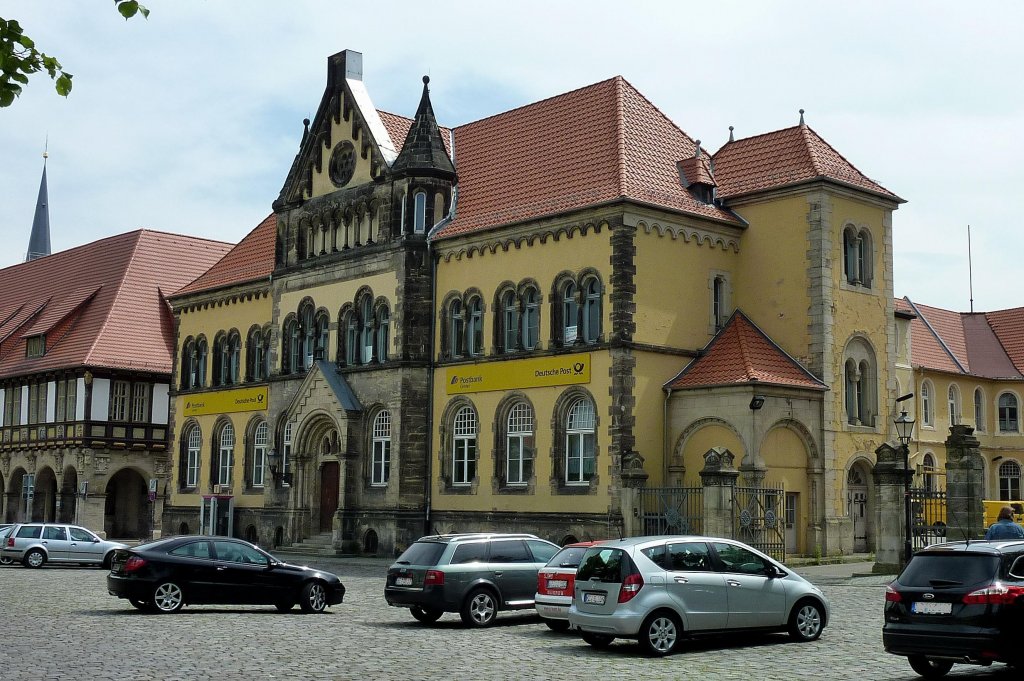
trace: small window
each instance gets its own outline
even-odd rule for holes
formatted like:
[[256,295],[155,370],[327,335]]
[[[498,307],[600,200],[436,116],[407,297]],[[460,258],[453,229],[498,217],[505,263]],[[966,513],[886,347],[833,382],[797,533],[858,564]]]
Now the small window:
[[263,487],[265,483],[265,474],[267,459],[267,452],[269,441],[269,429],[267,423],[261,421],[257,426],[254,432],[253,441],[253,450],[251,479],[253,487]]
[[501,298],[502,330],[502,350],[507,353],[514,352],[517,348],[518,324],[518,309],[514,291],[509,290],[504,293]]
[[449,307],[449,351],[451,357],[461,357],[464,351],[465,333],[465,323],[462,302],[457,299],[452,301]]
[[197,486],[198,482],[200,459],[200,455],[202,444],[202,437],[200,427],[194,426],[189,429],[186,441],[187,443],[185,469],[185,487],[193,488]]
[[767,564],[763,558],[744,548],[730,544],[720,543],[714,543],[714,547],[727,572],[746,574],[764,574]]
[[664,569],[669,569],[670,564],[666,547],[664,544],[659,544],[655,546],[642,549],[641,552],[655,564]]
[[468,355],[473,356],[477,356],[483,354],[483,317],[482,302],[479,297],[475,297],[470,300],[468,307],[468,323],[467,346]]
[[484,563],[488,561],[488,542],[460,543],[456,548],[450,561],[451,565],[461,564],[480,563]]
[[476,476],[477,423],[475,414],[470,407],[463,407],[457,414],[454,421],[452,484],[457,485],[468,485],[473,482]]
[[36,335],[28,338],[26,344],[26,356],[30,358],[41,357],[45,354],[46,348],[45,335]]
[[82,528],[76,527],[69,527],[68,531],[70,538],[74,541],[78,541],[91,542],[98,538],[90,532]]
[[985,432],[984,402],[984,397],[980,388],[977,388],[974,393],[974,403],[975,429],[979,432]]
[[427,198],[426,193],[421,191],[414,194],[414,232],[420,234],[425,233],[426,229],[426,204]]
[[132,384],[132,394],[131,421],[135,423],[145,423],[149,421],[149,408],[150,384],[141,382]]
[[533,557],[523,540],[496,540],[491,542],[489,562],[493,564],[498,563],[529,563],[533,562]]
[[561,298],[562,310],[562,345],[569,346],[576,342],[578,335],[579,313],[579,306],[577,300],[577,286],[571,281],[566,283],[562,290]]
[[568,485],[589,483],[595,472],[596,465],[595,442],[595,415],[593,406],[588,399],[579,399],[569,408],[566,419],[565,480]]
[[583,289],[584,294],[582,319],[583,323],[583,339],[585,343],[592,344],[598,342],[601,332],[602,301],[600,284],[597,279],[592,277],[585,282]]
[[922,413],[923,426],[934,426],[934,409],[931,384],[926,381],[922,384],[921,391]]
[[536,348],[538,344],[539,334],[539,303],[537,290],[531,287],[524,291],[522,305],[521,343],[524,350],[532,350]]
[[524,485],[528,483],[533,475],[534,441],[534,423],[532,408],[526,402],[519,402],[510,410],[507,422],[507,463],[506,480],[508,485]]
[[130,383],[126,381],[114,380],[111,389],[111,397],[110,420],[115,421],[126,421],[128,417],[128,403],[130,387]]
[[1005,501],[1017,500],[1021,498],[1021,468],[1017,461],[1004,461],[998,468],[1000,500]]
[[673,543],[669,545],[669,569],[673,571],[714,571],[708,547],[705,542],[688,542],[686,543]]
[[372,460],[371,485],[378,486],[388,485],[390,473],[391,425],[391,413],[387,410],[381,410],[374,419],[372,431]]
[[1005,393],[999,396],[998,405],[998,410],[999,430],[1004,433],[1009,432],[1014,433],[1018,431],[1018,405],[1016,396],[1009,393]]
[[194,541],[172,549],[169,553],[173,555],[208,559],[211,557],[209,545],[209,541]]
[[[533,555],[534,562],[546,563],[553,559],[555,554],[559,552],[559,548],[543,541],[537,540],[525,540]],[[576,559],[576,565],[578,565],[579,559],[584,552],[580,550],[579,555]]]
[[950,425],[957,425],[961,423],[961,410],[959,389],[956,385],[950,384],[948,391],[948,412]]
[[48,540],[67,541],[67,536],[66,531],[64,527],[51,525],[44,528],[43,539]]
[[231,483],[233,463],[233,452],[235,439],[233,426],[230,423],[225,425],[221,431],[218,462],[218,471],[217,480],[218,484],[230,487]]

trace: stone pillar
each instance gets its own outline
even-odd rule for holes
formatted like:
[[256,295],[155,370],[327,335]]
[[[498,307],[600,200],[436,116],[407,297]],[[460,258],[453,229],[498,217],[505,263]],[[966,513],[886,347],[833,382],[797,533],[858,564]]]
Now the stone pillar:
[[619,506],[623,524],[623,536],[641,536],[645,532],[640,517],[640,490],[646,487],[649,475],[644,469],[644,458],[634,451],[629,454],[623,456],[620,475],[621,479],[621,487],[619,493]]
[[950,428],[950,433],[945,442],[947,455],[946,460],[946,507],[947,541],[981,538],[984,532],[984,507],[983,503],[984,489],[984,472],[979,440],[973,436],[974,427],[966,425],[955,425]]
[[733,533],[733,493],[739,474],[734,465],[734,455],[727,449],[715,447],[704,453],[704,467],[700,472],[703,488],[703,535],[718,537],[731,537]]
[[904,484],[906,475],[913,473],[904,468],[902,455],[899,449],[888,443],[884,443],[875,450],[876,463],[873,469],[875,492],[875,547],[876,559],[873,572],[887,574],[898,573],[903,564],[905,544],[904,530],[905,520],[905,499]]

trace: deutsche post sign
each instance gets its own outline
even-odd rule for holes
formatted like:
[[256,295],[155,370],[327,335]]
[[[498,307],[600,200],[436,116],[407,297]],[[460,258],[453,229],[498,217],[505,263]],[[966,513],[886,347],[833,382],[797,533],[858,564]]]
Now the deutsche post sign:
[[447,390],[448,395],[492,391],[589,383],[591,372],[591,353],[578,354],[448,367],[446,372]]
[[191,395],[185,396],[184,417],[212,414],[217,414],[264,410],[268,405],[268,388],[264,386]]

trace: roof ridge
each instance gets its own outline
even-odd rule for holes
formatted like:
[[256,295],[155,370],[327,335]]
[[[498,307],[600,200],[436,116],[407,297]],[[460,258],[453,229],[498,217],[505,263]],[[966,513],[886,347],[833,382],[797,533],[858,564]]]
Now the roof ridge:
[[[944,340],[938,333],[927,318],[913,301],[908,296],[904,296],[904,298],[928,329],[940,345],[946,354],[950,357],[961,373],[966,374],[970,373],[962,364],[956,356],[950,349]],[[959,313],[955,313],[962,326]],[[942,308],[933,308],[937,310]]]
[[108,322],[128,279],[128,273],[138,253],[143,235],[146,230],[139,229],[132,233],[136,237],[126,264],[122,268],[109,306],[107,306],[99,330],[93,337],[85,356],[84,364],[91,364],[92,356],[104,334]]
[[803,150],[808,158],[811,166],[816,176],[823,176],[826,174],[820,163],[818,158],[813,149],[813,143],[809,134],[814,134],[819,140],[824,141],[808,126],[804,124],[797,126],[803,142]]
[[617,179],[617,194],[621,197],[626,195],[626,179],[628,172],[626,158],[626,128],[623,86],[624,79],[620,76],[613,77],[615,89],[614,97],[615,101],[616,119],[615,125],[616,133],[616,150],[618,170]]

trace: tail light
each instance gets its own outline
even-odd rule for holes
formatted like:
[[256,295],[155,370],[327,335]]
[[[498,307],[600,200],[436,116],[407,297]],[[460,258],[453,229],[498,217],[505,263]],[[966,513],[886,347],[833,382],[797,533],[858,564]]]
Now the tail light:
[[546,576],[541,573],[538,573],[537,578],[537,593],[546,594]]
[[901,602],[902,598],[901,594],[897,591],[890,585],[886,587],[885,600],[887,602]]
[[131,556],[126,562],[123,569],[127,573],[134,572],[144,567],[147,563],[145,559],[137,556]]
[[971,592],[963,597],[963,604],[1000,605],[1011,605],[1019,598],[1024,596],[1024,587],[1003,585],[1001,582],[997,582],[987,587]]
[[639,572],[635,572],[626,576],[620,588],[618,599],[618,603],[625,603],[631,600],[637,595],[644,584],[643,578]]
[[7,547],[14,547],[14,540],[13,536],[8,536],[6,542]]
[[445,577],[444,572],[436,570],[427,570],[424,579],[424,586],[440,586],[445,584]]

